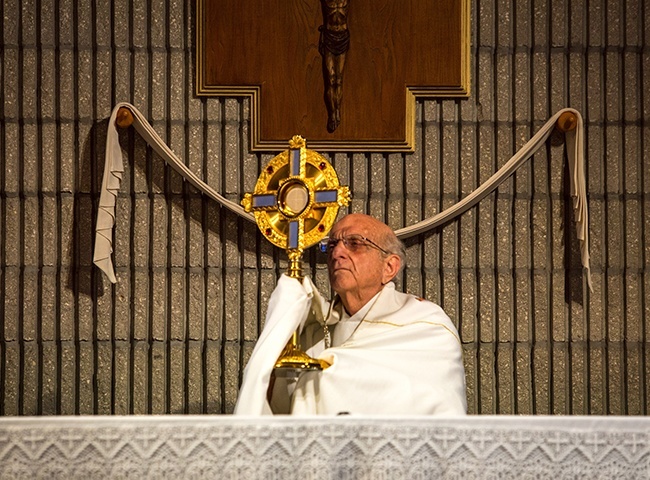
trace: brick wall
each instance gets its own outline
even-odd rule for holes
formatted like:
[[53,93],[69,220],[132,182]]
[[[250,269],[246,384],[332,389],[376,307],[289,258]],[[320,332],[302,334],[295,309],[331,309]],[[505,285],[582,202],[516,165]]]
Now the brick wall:
[[[273,155],[248,153],[249,100],[232,98],[198,99],[194,94],[194,0],[59,2],[5,0],[0,7],[2,101],[0,108],[0,415],[69,414],[231,413],[245,361],[253,348],[275,279],[286,266],[283,253],[272,248],[250,224],[203,197],[151,152],[131,128],[120,133],[127,167],[117,203],[114,261],[119,282],[113,287],[92,264],[93,235],[103,164],[105,129],[113,104],[129,101],[144,113],[172,149],[217,190],[235,202],[252,189],[260,169]],[[650,271],[650,2],[477,0],[472,2],[471,47],[472,96],[468,99],[417,102],[417,146],[414,155],[338,153],[330,157],[343,182],[355,192],[350,211],[371,213],[399,229],[452,205],[483,182],[515,153],[554,112],[568,105],[581,111],[585,121],[593,292],[588,291],[582,275],[570,206],[564,144],[552,140],[494,194],[456,220],[434,232],[408,241],[408,267],[398,281],[400,287],[441,304],[458,326],[464,346],[470,412],[515,414],[647,414],[649,409]],[[310,251],[306,265],[321,288],[328,286],[322,258]]]

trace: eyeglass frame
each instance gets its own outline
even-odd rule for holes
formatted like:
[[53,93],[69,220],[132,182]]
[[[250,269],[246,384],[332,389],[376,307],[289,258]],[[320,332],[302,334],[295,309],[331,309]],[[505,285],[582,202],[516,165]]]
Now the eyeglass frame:
[[[363,244],[363,246],[369,246],[373,247],[377,249],[386,255],[391,255],[392,253],[387,251],[381,247],[376,243],[368,238],[362,235],[358,234],[351,234],[339,238],[327,237],[324,238],[318,242],[319,248],[322,253],[328,253],[334,249],[338,244],[339,242],[343,242],[345,248],[352,252],[357,251],[357,248],[353,249],[348,246],[348,242],[350,238],[355,237],[355,239],[359,239],[366,243]],[[329,247],[330,242],[335,242],[330,249]]]

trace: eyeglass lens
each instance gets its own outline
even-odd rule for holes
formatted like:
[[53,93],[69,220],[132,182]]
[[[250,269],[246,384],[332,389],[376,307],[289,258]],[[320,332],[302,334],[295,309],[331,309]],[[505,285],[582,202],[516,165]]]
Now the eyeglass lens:
[[321,241],[320,248],[323,253],[330,252],[334,249],[339,242],[343,242],[344,246],[349,250],[354,252],[363,246],[368,245],[367,241],[363,237],[356,235],[352,235],[347,237],[335,238],[329,238],[326,240]]

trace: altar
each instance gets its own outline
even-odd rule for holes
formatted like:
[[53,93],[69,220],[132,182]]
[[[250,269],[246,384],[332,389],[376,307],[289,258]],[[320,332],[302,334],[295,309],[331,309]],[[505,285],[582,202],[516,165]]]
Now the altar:
[[650,479],[650,419],[643,417],[477,416],[445,418],[412,416],[392,417],[341,416],[335,417],[290,417],[188,416],[0,417],[0,478],[75,478],[272,479],[477,479],[490,478],[519,479],[612,479]]

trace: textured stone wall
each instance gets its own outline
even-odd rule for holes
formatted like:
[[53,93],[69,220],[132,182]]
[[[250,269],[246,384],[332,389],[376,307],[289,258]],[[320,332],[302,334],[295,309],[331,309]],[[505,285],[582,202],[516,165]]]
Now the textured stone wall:
[[[248,153],[249,100],[232,98],[197,98],[194,94],[194,46],[195,4],[193,0],[4,1],[0,6],[2,50],[0,61],[0,406],[0,415],[67,414],[231,413],[246,359],[252,350],[276,278],[286,266],[284,256],[259,236],[255,227],[202,196],[165,165],[130,128],[120,133],[127,166],[117,205],[114,259],[119,282],[114,286],[92,265],[93,235],[102,172],[105,131],[113,104],[128,100],[145,114],[170,147],[212,186],[234,202],[252,188],[261,167],[273,156]],[[338,154],[330,156],[344,184],[350,185],[355,197],[349,211],[371,213],[398,229],[445,209],[476,188],[513,155],[554,112],[568,105],[581,111],[585,121],[593,292],[589,292],[582,274],[570,203],[564,143],[558,136],[481,204],[442,228],[408,241],[408,267],[398,281],[400,287],[441,304],[459,328],[464,348],[470,412],[516,414],[647,414],[650,407],[648,378],[650,327],[650,1],[479,0],[472,2],[471,49],[472,94],[469,99],[419,101],[415,154]],[[310,251],[307,266],[320,288],[327,289],[323,257]]]

